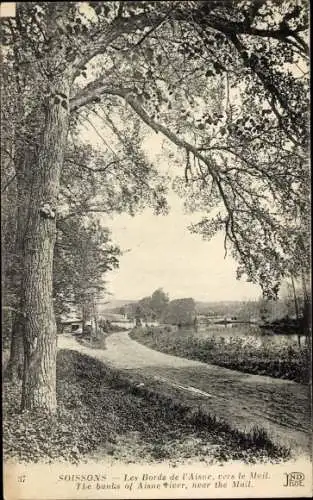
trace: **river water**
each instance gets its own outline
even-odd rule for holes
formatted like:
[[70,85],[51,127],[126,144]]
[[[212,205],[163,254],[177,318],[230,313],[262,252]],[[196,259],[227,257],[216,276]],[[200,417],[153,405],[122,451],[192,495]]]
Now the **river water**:
[[[244,343],[251,342],[256,345],[265,347],[267,346],[298,345],[299,341],[298,335],[294,334],[278,334],[271,330],[266,330],[256,325],[248,324],[213,324],[205,326],[201,326],[197,329],[193,328],[182,328],[177,331],[177,335],[182,336],[193,336],[200,339],[205,339],[211,337],[219,338],[223,337],[226,344],[235,338],[239,338],[243,339]],[[305,336],[301,334],[300,339],[301,345],[304,345],[305,341]]]

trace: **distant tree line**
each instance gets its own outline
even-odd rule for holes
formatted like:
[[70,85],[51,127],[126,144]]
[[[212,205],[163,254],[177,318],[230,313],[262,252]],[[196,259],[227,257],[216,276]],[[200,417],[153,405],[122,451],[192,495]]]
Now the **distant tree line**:
[[156,322],[181,326],[191,325],[194,324],[196,315],[196,304],[193,298],[186,298],[170,300],[168,295],[162,288],[158,288],[149,296],[143,298],[138,301],[116,309],[116,312],[127,315],[131,319],[136,320],[136,323],[144,325],[151,322]]

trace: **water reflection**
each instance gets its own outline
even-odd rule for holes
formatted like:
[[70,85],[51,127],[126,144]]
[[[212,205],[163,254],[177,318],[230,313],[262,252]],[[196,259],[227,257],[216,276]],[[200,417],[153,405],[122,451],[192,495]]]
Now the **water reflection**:
[[244,344],[250,342],[260,347],[263,346],[278,345],[299,345],[299,340],[302,346],[305,344],[305,336],[301,334],[300,338],[297,334],[278,334],[271,330],[266,330],[256,325],[248,324],[212,324],[205,326],[201,326],[196,329],[192,327],[188,328],[182,328],[177,331],[177,335],[182,336],[193,336],[197,338],[204,339],[212,337],[221,338],[223,337],[225,343],[229,343],[235,338],[241,338]]

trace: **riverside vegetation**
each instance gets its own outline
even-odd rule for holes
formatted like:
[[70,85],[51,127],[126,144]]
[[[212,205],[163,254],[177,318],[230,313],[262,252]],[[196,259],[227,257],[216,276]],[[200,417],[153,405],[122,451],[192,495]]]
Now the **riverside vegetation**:
[[57,359],[57,381],[58,413],[49,418],[42,412],[19,411],[18,398],[21,389],[20,385],[4,380],[4,457],[22,462],[45,462],[62,461],[76,463],[97,458],[130,462],[157,462],[165,459],[174,462],[202,461],[208,463],[221,463],[231,460],[238,460],[249,463],[260,462],[279,462],[289,458],[289,450],[274,444],[263,429],[255,428],[247,434],[232,428],[226,423],[203,413],[200,409],[190,408],[181,400],[170,397],[160,391],[152,390],[121,372],[105,366],[100,362],[87,356],[68,350],[60,350]]
[[162,327],[136,328],[131,333],[131,337],[149,347],[165,353],[213,364],[249,373],[263,375],[292,380],[301,383],[309,383],[310,377],[310,349],[306,346],[275,344],[258,346],[253,340],[236,337],[228,337],[227,342],[223,336],[204,338],[197,338],[193,336],[181,336],[173,332],[170,326]]

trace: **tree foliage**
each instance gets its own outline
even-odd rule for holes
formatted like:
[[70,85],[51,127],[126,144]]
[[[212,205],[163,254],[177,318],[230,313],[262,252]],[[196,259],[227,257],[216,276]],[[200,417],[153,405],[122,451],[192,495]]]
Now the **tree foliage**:
[[152,320],[162,321],[169,301],[168,293],[167,295],[162,288],[158,288],[153,292],[151,296],[144,297],[137,302],[133,303],[128,306],[130,309],[130,314],[134,317],[144,321],[154,321]]
[[75,218],[58,223],[58,233],[54,256],[54,288],[55,310],[60,314],[68,311],[70,305],[80,307],[84,304],[99,296],[105,287],[105,273],[117,267],[120,250],[110,242],[109,231],[101,226],[98,221]]
[[177,299],[170,301],[165,312],[164,317],[164,322],[179,326],[188,325],[193,325],[195,318],[195,303],[194,299],[190,298],[184,298],[182,299]]
[[[4,24],[4,41],[15,49],[8,56],[35,81],[40,79],[39,101],[45,102],[47,93],[64,106],[69,106],[65,98],[51,83],[51,75],[61,74],[69,63],[75,68],[70,102],[73,124],[96,114],[119,135],[117,124],[126,103],[130,119],[135,120],[135,114],[153,130],[161,132],[184,152],[186,165],[184,174],[187,188],[181,176],[174,186],[187,197],[187,208],[214,211],[191,229],[208,238],[218,230],[225,231],[225,246],[231,245],[233,254],[239,262],[238,275],[246,272],[248,279],[262,284],[265,293],[275,295],[285,269],[291,265],[295,253],[306,256],[304,265],[307,270],[307,220],[307,193],[303,193],[303,187],[308,181],[307,149],[308,141],[308,82],[307,57],[308,5],[303,1],[229,1],[206,2],[87,2],[84,7],[72,2],[56,4],[53,8],[47,2],[21,4],[15,23],[11,20]],[[137,142],[132,135],[124,146],[128,160],[132,157],[139,167],[135,152]],[[124,184],[120,192],[120,200],[130,200],[130,191]],[[110,183],[101,195],[111,200]],[[163,209],[165,202],[161,186],[161,196],[157,210]],[[24,48],[16,59],[14,52],[22,43]],[[136,203],[143,195],[143,189],[131,201]],[[144,163],[137,170],[141,179],[145,168]],[[32,100],[26,104],[29,108],[39,105]],[[115,169],[114,176],[124,175],[121,170]]]

